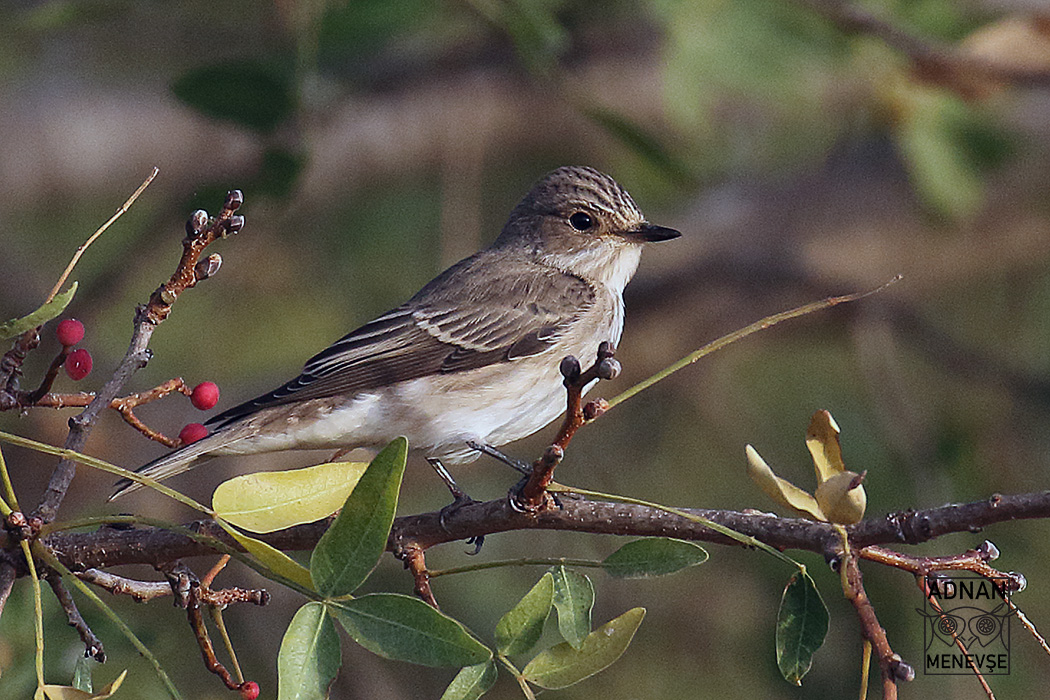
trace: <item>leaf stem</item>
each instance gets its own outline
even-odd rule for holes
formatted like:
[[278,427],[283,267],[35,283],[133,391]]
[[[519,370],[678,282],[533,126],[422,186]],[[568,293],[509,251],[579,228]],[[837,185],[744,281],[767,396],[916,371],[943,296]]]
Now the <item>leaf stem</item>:
[[151,488],[187,506],[214,518],[216,514],[211,509],[149,477],[145,477],[135,472],[117,466],[100,459],[72,450],[58,447],[6,432],[0,430],[0,441],[44,453],[75,461],[89,467],[127,479]]
[[663,511],[697,523],[746,546],[755,547],[805,572],[806,566],[773,547],[751,536],[743,534],[703,517],[678,509],[639,499],[576,488],[561,484],[553,483],[549,490],[553,492],[561,492],[574,493],[598,499],[637,505]]
[[431,579],[436,577],[504,567],[533,566],[555,566],[559,565],[579,567],[601,568],[602,562],[594,560],[559,558],[522,558],[517,559],[494,561],[456,567],[440,570],[427,570]]
[[888,282],[872,290],[840,296],[827,298],[766,317],[743,328],[723,336],[705,345],[662,370],[626,390],[608,401],[607,410],[630,398],[681,369],[697,361],[703,357],[732,343],[784,321],[833,307],[840,304],[856,301],[880,292],[901,279],[901,275],[897,275]]

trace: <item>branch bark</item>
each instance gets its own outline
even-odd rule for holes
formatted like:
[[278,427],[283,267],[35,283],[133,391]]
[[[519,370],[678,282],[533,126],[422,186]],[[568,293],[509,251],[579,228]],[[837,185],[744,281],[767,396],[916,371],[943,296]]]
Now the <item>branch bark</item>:
[[[648,507],[590,500],[561,495],[561,506],[525,514],[512,508],[505,499],[469,504],[445,518],[443,527],[439,511],[396,518],[388,543],[388,550],[398,555],[410,544],[425,550],[435,545],[513,530],[543,529],[627,536],[664,536],[729,545],[739,544],[692,521]],[[953,532],[974,532],[997,522],[1050,517],[1050,491],[1006,496],[998,495],[968,504],[952,504],[919,511],[904,511],[864,521],[846,528],[853,548],[887,544],[918,544]],[[205,545],[177,533],[154,528],[123,530],[105,528],[89,533],[55,532],[43,539],[65,565],[74,571],[137,563],[154,564],[213,552]],[[840,556],[841,540],[833,525],[769,514],[725,510],[683,509],[783,550],[813,551],[830,561]],[[326,520],[259,537],[281,550],[303,550],[314,546],[329,524]],[[212,521],[195,521],[187,527],[239,549],[236,542]]]

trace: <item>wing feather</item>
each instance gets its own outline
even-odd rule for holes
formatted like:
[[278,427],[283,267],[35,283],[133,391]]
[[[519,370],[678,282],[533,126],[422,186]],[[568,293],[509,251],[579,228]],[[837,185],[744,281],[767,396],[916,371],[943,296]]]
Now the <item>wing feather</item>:
[[515,280],[478,278],[473,269],[486,262],[478,255],[458,263],[426,286],[409,302],[356,329],[307,361],[301,375],[274,390],[210,418],[207,425],[220,427],[268,407],[296,401],[362,392],[431,374],[456,372],[514,360],[544,352],[595,302],[595,290],[581,278],[538,264],[528,265],[527,273],[514,275]]

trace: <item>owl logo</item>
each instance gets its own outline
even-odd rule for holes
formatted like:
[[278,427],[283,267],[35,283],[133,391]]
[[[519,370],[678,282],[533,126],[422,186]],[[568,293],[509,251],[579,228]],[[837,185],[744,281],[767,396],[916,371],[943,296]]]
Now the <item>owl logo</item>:
[[968,651],[973,652],[980,648],[986,648],[997,640],[1005,651],[1009,652],[1009,628],[1008,619],[1013,613],[1012,609],[1003,610],[1005,603],[1001,603],[991,611],[972,606],[961,606],[939,612],[916,609],[926,619],[929,626],[929,634],[925,634],[925,653],[942,651],[933,647],[937,641],[954,650],[956,637],[961,641]]

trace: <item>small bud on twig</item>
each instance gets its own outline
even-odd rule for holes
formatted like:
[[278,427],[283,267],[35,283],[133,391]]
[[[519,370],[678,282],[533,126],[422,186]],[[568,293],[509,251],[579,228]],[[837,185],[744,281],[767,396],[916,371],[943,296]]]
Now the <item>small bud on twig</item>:
[[562,359],[559,369],[562,375],[565,379],[565,383],[568,385],[576,382],[581,374],[582,370],[579,360],[571,354]]
[[608,402],[605,400],[600,398],[588,402],[582,409],[584,419],[589,422],[601,416],[608,408]]
[[218,272],[222,263],[222,257],[217,253],[212,253],[205,258],[199,261],[194,268],[195,277],[197,281],[201,281],[210,278]]
[[895,679],[899,681],[909,682],[914,680],[915,676],[915,670],[911,665],[903,661],[898,655],[894,654],[894,657],[891,663],[891,671]]
[[228,234],[234,234],[241,230],[245,223],[245,217],[241,215],[235,215],[230,217],[225,227]]
[[199,209],[192,213],[186,223],[186,235],[191,237],[197,235],[204,229],[208,222],[208,215],[205,210]]
[[234,211],[240,207],[243,203],[244,199],[242,191],[238,189],[228,191],[224,207],[225,208]]
[[615,379],[621,373],[621,366],[618,360],[609,357],[601,360],[598,365],[597,374],[600,379],[607,380]]
[[985,540],[976,550],[981,557],[986,561],[993,561],[999,558],[1000,552],[996,545],[989,540]]

